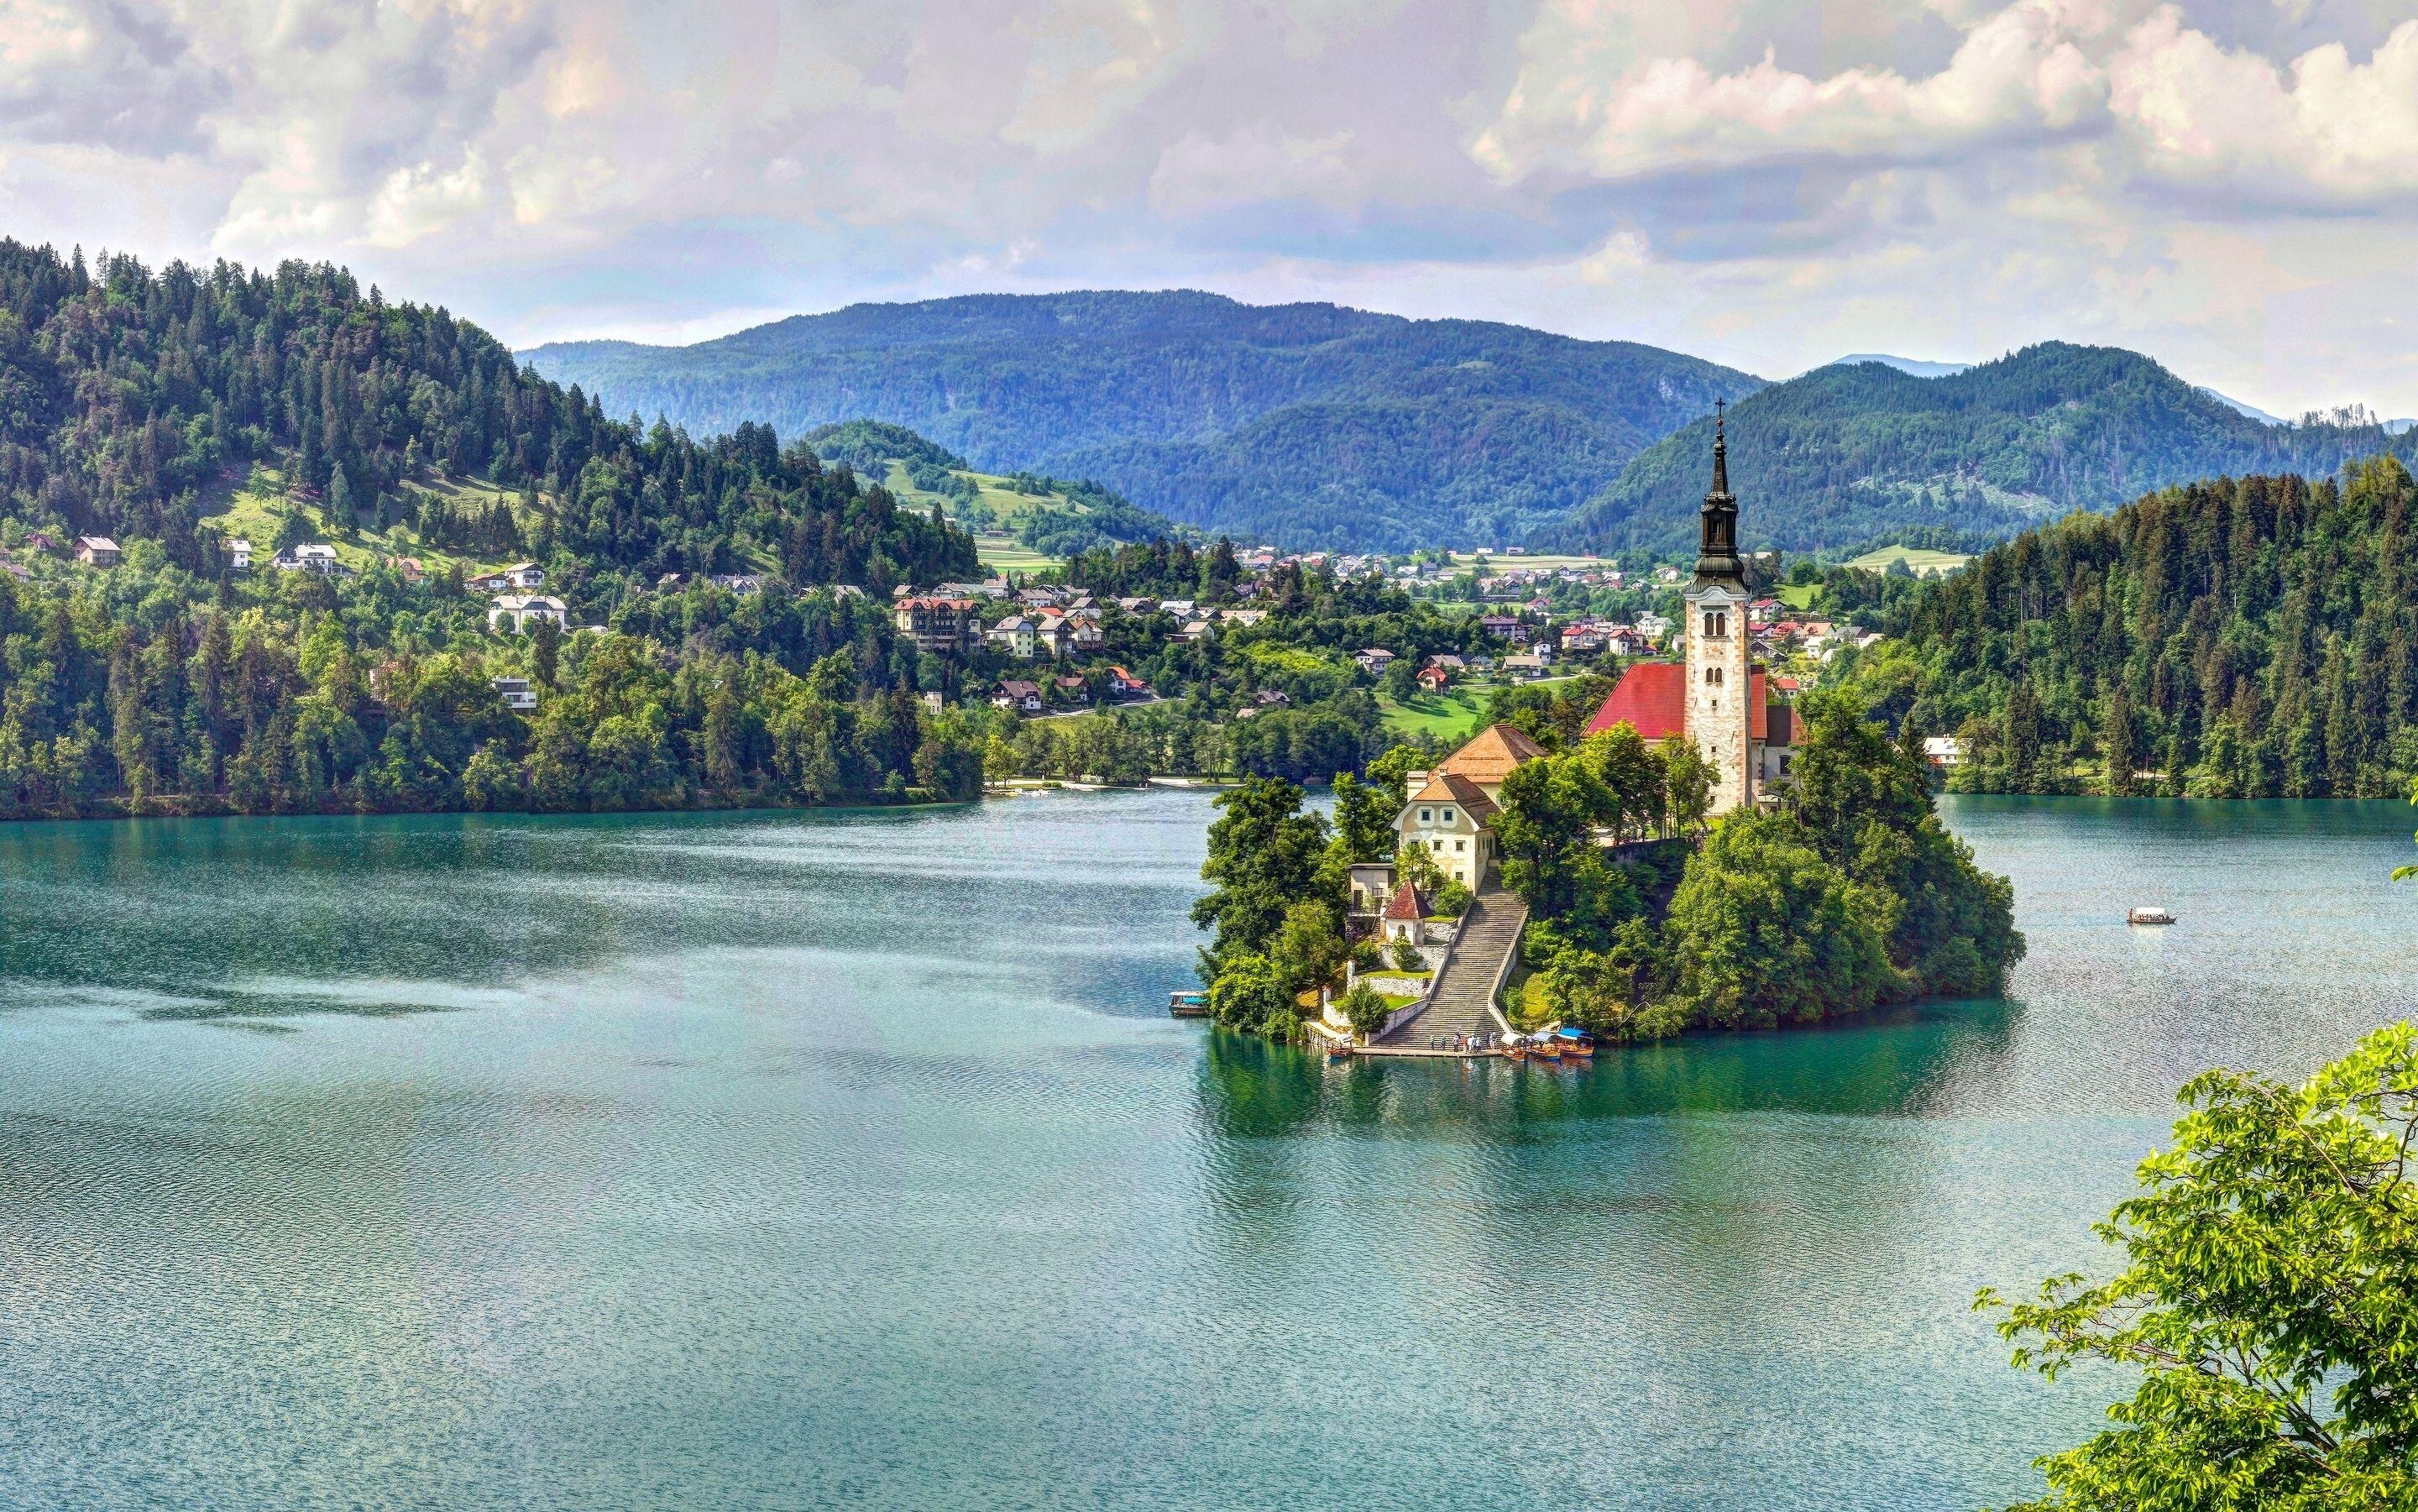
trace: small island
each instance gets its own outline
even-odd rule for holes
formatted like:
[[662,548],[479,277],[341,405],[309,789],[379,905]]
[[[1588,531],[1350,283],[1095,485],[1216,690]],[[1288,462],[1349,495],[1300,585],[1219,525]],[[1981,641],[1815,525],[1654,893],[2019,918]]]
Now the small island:
[[1194,923],[1216,933],[1200,962],[1212,1018],[1228,1028],[1381,1054],[1487,1053],[1518,1031],[1569,1025],[1612,1044],[1660,1038],[1690,1029],[1760,1029],[1813,1023],[1897,1001],[1994,994],[2024,950],[2008,879],[1984,874],[1936,817],[1921,752],[1890,738],[1851,690],[1823,691],[1780,705],[1752,658],[1746,577],[1719,423],[1682,662],[1634,664],[1593,710],[1532,701],[1431,766],[1420,750],[1400,745],[1369,765],[1366,779],[1338,774],[1332,819],[1306,810],[1303,788],[1283,779],[1255,778],[1218,798]]

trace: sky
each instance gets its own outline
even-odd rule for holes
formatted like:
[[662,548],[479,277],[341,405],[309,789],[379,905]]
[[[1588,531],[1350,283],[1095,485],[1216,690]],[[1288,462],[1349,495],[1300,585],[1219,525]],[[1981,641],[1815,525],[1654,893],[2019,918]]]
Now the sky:
[[859,300],[1100,287],[1210,289],[1259,303],[1318,298],[1415,316],[1488,318],[1673,347],[1778,378],[1853,351],[1974,361],[2045,338],[2134,346],[2192,379],[2282,415],[2359,402],[2390,418],[2418,414],[2409,276],[2418,255],[2418,0],[865,0],[664,4],[599,0],[0,0],[0,234],[165,260],[337,260],[395,297],[446,304],[516,345],[600,335],[680,343]]

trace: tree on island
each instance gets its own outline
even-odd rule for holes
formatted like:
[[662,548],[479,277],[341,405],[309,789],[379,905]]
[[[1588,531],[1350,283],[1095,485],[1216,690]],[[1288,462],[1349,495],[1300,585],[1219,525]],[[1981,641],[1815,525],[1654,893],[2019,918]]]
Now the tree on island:
[[2211,1070],[2183,1087],[2173,1146],[2140,1164],[2140,1191],[2095,1230],[2127,1256],[2124,1270],[2103,1283],[2068,1274],[2044,1281],[2032,1301],[2011,1304],[1985,1289],[1976,1306],[2000,1312],[1999,1333],[2018,1345],[2013,1363],[2055,1380],[2076,1363],[2114,1363],[2140,1381],[2132,1397],[2109,1408],[2113,1426],[2081,1445],[2038,1459],[2051,1494],[2013,1512],[2375,1512],[2418,1506],[2418,1199],[2407,1163],[2418,1138],[2418,1069],[2410,1024],[2375,1030],[2352,1052],[2295,1088],[2242,1071]]
[[[1993,992],[2024,948],[2012,923],[2012,884],[1983,873],[1936,816],[1919,756],[1890,741],[1851,693],[1809,694],[1797,710],[1805,730],[1792,783],[1776,809],[1728,814],[1686,861],[1660,919],[1651,903],[1672,881],[1667,856],[1614,864],[1585,828],[1659,811],[1672,829],[1703,813],[1704,760],[1691,741],[1664,741],[1650,768],[1640,763],[1633,731],[1592,738],[1573,753],[1525,765],[1504,784],[1504,881],[1529,901],[1533,917],[1523,947],[1553,1012],[1612,1040],[1650,1038],[1689,1027],[1759,1028],[1827,1018],[1908,998]],[[1653,786],[1627,772],[1657,773],[1660,796],[1617,791]]]

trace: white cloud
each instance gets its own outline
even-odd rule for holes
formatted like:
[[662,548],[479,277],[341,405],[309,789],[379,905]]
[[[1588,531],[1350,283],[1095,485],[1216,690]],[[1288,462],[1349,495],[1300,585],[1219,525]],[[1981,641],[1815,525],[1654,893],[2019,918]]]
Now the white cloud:
[[[2418,25],[2364,0],[751,0],[747,6],[638,6],[583,0],[0,0],[0,221],[10,234],[165,254],[341,258],[399,296],[442,299],[515,338],[607,331],[698,334],[775,311],[972,289],[1196,284],[1257,298],[1337,298],[1419,314],[1481,314],[1674,344],[1776,374],[1847,350],[1902,347],[1971,358],[2045,336],[2132,342],[2272,410],[2351,397],[2418,412],[2418,372],[2370,310],[2393,305],[2418,231]],[[2335,383],[2328,366],[2389,387],[2361,394]]]
[[2418,21],[2403,23],[2364,62],[2355,62],[2340,42],[2315,48],[2281,68],[2254,52],[2224,49],[2206,34],[2185,26],[2181,11],[2169,5],[2135,29],[2113,62],[2111,103],[2149,173],[2175,182],[2221,185],[2245,195],[2349,204],[2418,193]]

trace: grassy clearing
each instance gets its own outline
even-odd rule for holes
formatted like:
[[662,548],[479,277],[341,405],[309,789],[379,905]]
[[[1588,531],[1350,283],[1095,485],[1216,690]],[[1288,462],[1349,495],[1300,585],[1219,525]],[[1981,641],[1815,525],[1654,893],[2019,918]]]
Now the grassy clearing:
[[1884,573],[1895,562],[1904,561],[1909,570],[1920,576],[1943,575],[1962,569],[1973,559],[1970,556],[1926,549],[1890,545],[1845,562],[1847,567]]
[[1817,608],[1823,590],[1819,584],[1785,585],[1779,588],[1777,596],[1781,603],[1792,610],[1808,611]]
[[1499,553],[1481,557],[1472,553],[1452,553],[1449,559],[1456,570],[1469,569],[1483,561],[1498,571],[1520,570],[1531,571],[1573,569],[1585,570],[1610,569],[1615,565],[1615,559],[1591,556],[1534,554],[1512,556]]
[[[203,523],[217,528],[224,539],[249,539],[253,545],[257,567],[264,568],[284,520],[299,513],[311,526],[314,538],[333,545],[342,563],[359,572],[378,564],[390,556],[416,557],[429,573],[439,573],[457,562],[469,574],[507,565],[507,558],[482,558],[439,550],[421,542],[413,531],[397,525],[378,533],[331,526],[320,508],[289,495],[282,473],[258,466],[226,495],[218,510],[204,516]],[[518,495],[488,483],[448,479],[430,483],[411,482],[402,487],[416,496],[444,497],[459,508],[517,502]]]
[[1062,559],[1047,556],[1012,542],[988,540],[977,538],[978,561],[986,571],[993,573],[1012,572],[1029,573],[1052,571],[1064,565]]
[[[1018,518],[1038,505],[1050,505],[1081,512],[1086,507],[1056,492],[1044,496],[1030,496],[1007,489],[1003,476],[966,472],[979,490],[979,502],[996,517],[1000,528],[1012,531]],[[988,572],[1042,573],[1063,567],[1063,561],[1011,542],[977,539],[980,564]],[[955,523],[960,508],[957,499],[914,487],[903,464],[893,462],[883,483],[903,506],[925,512],[937,503]]]
[[1381,714],[1386,730],[1397,736],[1426,736],[1447,743],[1463,740],[1478,729],[1494,685],[1481,681],[1446,688],[1442,694],[1420,693],[1404,704],[1380,698]]

